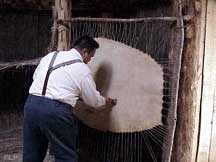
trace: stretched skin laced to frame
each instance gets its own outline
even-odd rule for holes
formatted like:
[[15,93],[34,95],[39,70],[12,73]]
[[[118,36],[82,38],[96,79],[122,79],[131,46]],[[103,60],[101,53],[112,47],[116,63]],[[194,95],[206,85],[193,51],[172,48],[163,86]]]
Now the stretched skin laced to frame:
[[[118,98],[119,102],[116,107],[111,110],[105,109],[101,111],[91,111],[82,103],[78,103],[78,109],[75,109],[75,114],[79,117],[83,124],[81,126],[80,161],[99,162],[151,162],[168,161],[170,153],[175,125],[175,115],[176,107],[177,87],[179,76],[179,63],[181,52],[181,31],[177,26],[176,21],[166,21],[158,19],[152,20],[119,20],[88,19],[83,18],[72,20],[72,41],[83,35],[89,35],[96,38],[101,47],[97,50],[95,57],[88,65],[92,71],[99,90],[105,95]],[[176,42],[178,37],[180,42]]]

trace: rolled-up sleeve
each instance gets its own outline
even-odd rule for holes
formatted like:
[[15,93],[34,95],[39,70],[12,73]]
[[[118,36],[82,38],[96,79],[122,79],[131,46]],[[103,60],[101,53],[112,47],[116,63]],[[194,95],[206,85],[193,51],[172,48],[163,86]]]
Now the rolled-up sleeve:
[[89,74],[82,78],[80,86],[81,86],[81,96],[84,102],[89,106],[96,108],[98,108],[105,105],[106,101],[104,97],[101,95],[100,94],[96,89],[96,85],[91,75]]

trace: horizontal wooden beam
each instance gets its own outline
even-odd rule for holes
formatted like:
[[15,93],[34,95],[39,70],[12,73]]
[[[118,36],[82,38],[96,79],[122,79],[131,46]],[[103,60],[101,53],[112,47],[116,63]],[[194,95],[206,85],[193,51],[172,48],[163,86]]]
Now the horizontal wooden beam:
[[183,19],[185,21],[191,21],[189,20],[193,19],[193,15],[184,15],[186,16],[178,17],[154,17],[138,18],[123,19],[115,18],[97,18],[81,17],[73,18],[70,20],[65,20],[59,19],[56,21],[60,23],[65,22],[72,22],[81,20],[86,21],[92,21],[113,22],[135,22],[156,21],[175,21]]

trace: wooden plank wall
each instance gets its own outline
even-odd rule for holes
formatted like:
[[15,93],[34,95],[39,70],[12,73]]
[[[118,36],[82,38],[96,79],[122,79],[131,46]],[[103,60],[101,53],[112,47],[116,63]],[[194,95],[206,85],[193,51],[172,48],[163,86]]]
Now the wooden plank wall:
[[214,0],[209,0],[207,1],[206,24],[206,34],[205,41],[204,60],[203,83],[202,99],[201,110],[200,123],[201,121],[200,133],[197,162],[215,162],[216,160],[216,117],[215,113],[216,107],[215,109],[216,103],[216,96],[215,92],[216,88],[216,1]]

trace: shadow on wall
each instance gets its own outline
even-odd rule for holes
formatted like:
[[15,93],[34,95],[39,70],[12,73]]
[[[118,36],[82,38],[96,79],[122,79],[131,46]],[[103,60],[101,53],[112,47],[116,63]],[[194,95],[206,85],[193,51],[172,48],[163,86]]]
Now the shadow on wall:
[[97,89],[103,96],[107,96],[108,90],[109,92],[110,84],[112,79],[112,75],[113,71],[112,67],[109,63],[105,62],[102,62],[99,66],[95,74],[94,78],[97,88]]

